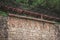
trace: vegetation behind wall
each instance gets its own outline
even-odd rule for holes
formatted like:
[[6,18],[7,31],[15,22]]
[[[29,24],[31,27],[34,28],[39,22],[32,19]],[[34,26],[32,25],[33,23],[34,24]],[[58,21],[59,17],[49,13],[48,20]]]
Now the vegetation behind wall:
[[0,11],[0,15],[4,16],[8,16],[6,12]]

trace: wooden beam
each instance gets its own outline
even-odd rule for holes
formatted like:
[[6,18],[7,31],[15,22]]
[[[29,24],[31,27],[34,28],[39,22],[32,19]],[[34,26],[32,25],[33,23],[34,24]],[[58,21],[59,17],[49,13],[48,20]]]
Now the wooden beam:
[[50,21],[42,19],[35,18],[31,17],[24,16],[13,14],[9,14],[9,17],[16,17],[25,19],[34,20],[44,22],[48,23],[52,23],[55,24],[57,22],[51,21]]
[[[20,14],[24,13],[29,15],[36,16],[41,16],[42,19],[42,16],[43,14],[43,17],[50,18],[48,19],[53,19],[60,20],[60,18],[59,18],[52,16],[45,15],[42,13],[40,13],[29,11],[17,8],[16,8],[9,6],[6,5],[1,7],[4,7],[3,10],[11,10],[17,12],[17,15],[19,13]],[[1,5],[1,4],[0,2],[0,7]]]

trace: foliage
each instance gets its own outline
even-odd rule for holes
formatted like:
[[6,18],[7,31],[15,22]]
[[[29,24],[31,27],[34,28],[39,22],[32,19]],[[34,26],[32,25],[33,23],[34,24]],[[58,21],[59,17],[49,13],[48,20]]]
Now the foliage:
[[40,6],[45,7],[43,8],[51,9],[51,11],[53,11],[57,13],[58,13],[59,16],[60,10],[60,0],[0,0],[1,3],[2,1],[5,5],[9,5],[15,7],[20,7],[24,9],[25,7],[25,9],[29,9],[36,8],[37,7],[38,9],[35,10],[39,10],[39,8],[37,6],[39,6],[41,8]]
[[21,4],[28,6],[26,5],[30,6],[28,5],[33,6],[35,6],[40,5],[45,7],[45,6],[49,8],[60,9],[60,0],[0,0],[0,2],[3,2],[5,4],[10,5],[14,6],[12,5],[16,6],[21,3],[23,3]]
[[60,2],[60,0],[31,0],[33,1],[29,0],[31,1],[27,0],[16,0],[17,3],[29,4],[30,1],[31,3],[31,5],[34,6],[38,5],[45,6],[52,8],[55,7],[55,8],[59,8]]
[[0,11],[0,15],[5,16],[7,16],[7,13],[2,11]]

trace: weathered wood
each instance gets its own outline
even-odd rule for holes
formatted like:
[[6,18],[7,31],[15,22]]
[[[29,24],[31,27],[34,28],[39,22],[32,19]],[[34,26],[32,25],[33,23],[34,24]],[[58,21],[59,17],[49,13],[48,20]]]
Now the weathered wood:
[[[32,15],[37,16],[42,16],[43,15],[43,17],[50,18],[48,19],[53,19],[60,20],[60,18],[52,16],[44,15],[45,14],[34,12],[25,10],[17,8],[11,7],[12,6],[3,5],[3,3],[0,3],[3,10],[7,10],[8,11],[9,10],[17,12],[19,14],[25,13],[26,14],[30,15],[34,16]],[[42,15],[41,15],[41,14],[42,14]]]
[[55,23],[57,22],[51,21],[50,21],[42,19],[30,17],[24,16],[13,14],[9,14],[10,17],[15,17],[27,19],[35,20],[44,22],[51,23]]

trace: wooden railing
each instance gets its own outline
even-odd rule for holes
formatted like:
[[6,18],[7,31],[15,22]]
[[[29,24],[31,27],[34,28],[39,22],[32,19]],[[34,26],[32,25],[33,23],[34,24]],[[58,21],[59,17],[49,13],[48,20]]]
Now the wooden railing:
[[[37,17],[37,16],[41,18],[42,19],[46,18],[49,19],[60,20],[60,18],[52,16],[45,15],[41,13],[34,12],[21,9],[12,7],[10,6],[4,5],[0,5],[0,7],[4,10],[9,11],[18,12],[16,13],[20,15],[21,14],[25,14],[29,16],[33,16]],[[0,2],[0,4],[1,4],[1,3]]]

